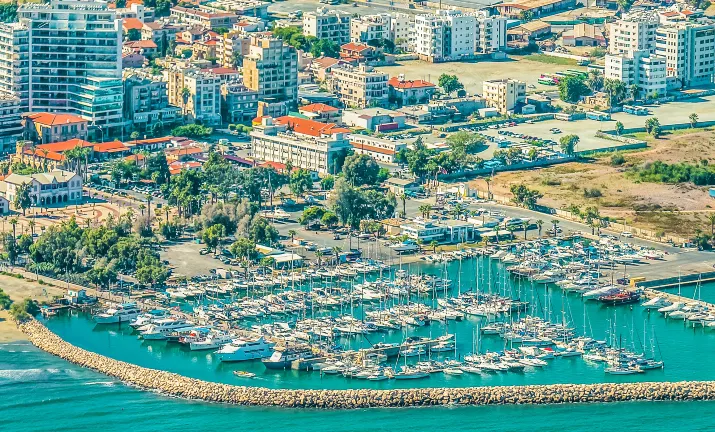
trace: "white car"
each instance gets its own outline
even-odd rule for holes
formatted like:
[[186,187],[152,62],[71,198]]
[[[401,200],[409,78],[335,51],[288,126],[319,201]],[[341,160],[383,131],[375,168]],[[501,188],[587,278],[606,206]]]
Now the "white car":
[[621,236],[627,238],[632,238],[633,236],[633,234],[632,233],[628,231],[625,231],[621,233]]

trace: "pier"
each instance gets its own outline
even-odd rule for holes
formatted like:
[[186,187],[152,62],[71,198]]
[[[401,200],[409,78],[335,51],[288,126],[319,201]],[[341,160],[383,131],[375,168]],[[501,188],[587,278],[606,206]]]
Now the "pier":
[[545,404],[632,401],[637,400],[668,401],[715,400],[715,381],[708,381],[577,384],[566,384],[454,388],[424,388],[381,390],[358,389],[350,390],[288,390],[241,386],[203,381],[164,371],[146,368],[109,358],[71,345],[52,332],[35,319],[20,325],[21,330],[36,347],[77,365],[91,369],[115,378],[127,384],[175,397],[246,406],[276,406],[298,408],[347,409],[378,407],[391,407],[457,405]]

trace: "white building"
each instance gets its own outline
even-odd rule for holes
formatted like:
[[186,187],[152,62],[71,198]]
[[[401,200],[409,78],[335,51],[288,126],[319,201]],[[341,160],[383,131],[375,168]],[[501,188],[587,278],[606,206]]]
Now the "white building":
[[207,125],[217,125],[221,124],[221,78],[211,73],[196,71],[191,71],[184,74],[184,85],[189,91],[189,97],[185,107],[185,112],[191,120],[201,122]]
[[12,57],[0,54],[0,67],[3,77],[0,81],[0,93],[9,93],[21,99],[24,110],[69,113],[81,116],[102,129],[105,137],[117,133],[122,123],[122,25],[114,10],[109,9],[106,2],[87,0],[52,0],[47,3],[25,3],[18,7],[18,24],[0,26],[0,52],[18,54]]
[[651,53],[655,53],[655,34],[659,24],[658,14],[653,11],[645,11],[641,10],[630,14],[626,15],[621,19],[610,24],[609,33],[610,40],[609,47],[609,53],[614,54],[626,54],[630,52],[646,50]]
[[415,38],[415,24],[413,16],[405,13],[394,13],[390,22],[390,38],[395,44],[396,49],[400,49],[404,52],[411,52],[414,50]]
[[501,79],[499,80],[489,80],[483,82],[483,96],[487,106],[497,109],[501,114],[506,114],[515,109],[518,105],[526,103],[526,85],[524,82],[512,79]]
[[670,88],[704,85],[711,83],[715,74],[715,24],[677,23],[671,25],[663,26],[656,30],[655,49],[656,54],[666,59],[666,70]]
[[373,40],[390,39],[391,25],[392,15],[384,13],[382,14],[361,16],[357,18],[352,18],[350,25],[350,41],[366,43]]
[[313,36],[319,39],[326,39],[335,42],[340,45],[350,42],[351,21],[350,14],[333,10],[329,10],[324,7],[320,7],[314,12],[307,12],[303,17],[303,34],[307,36]]
[[30,195],[34,205],[39,206],[45,206],[80,201],[82,198],[82,180],[80,176],[73,172],[59,170],[55,170],[47,173],[40,173],[29,176],[15,174],[11,174],[0,182],[0,191],[11,204],[16,197],[18,187],[23,184],[31,184],[31,189]]
[[259,160],[284,164],[290,162],[294,167],[301,168],[323,174],[335,174],[336,170],[335,162],[337,158],[352,148],[348,136],[348,129],[338,127],[332,123],[324,123],[296,117],[285,116],[275,119],[268,117],[263,118],[261,124],[255,126],[250,134],[251,138],[252,156]]
[[373,67],[362,64],[357,67],[347,66],[333,67],[329,81],[330,90],[335,93],[346,107],[357,108],[363,108],[387,105],[389,96],[388,81],[389,75],[383,72],[377,71]]
[[407,148],[407,143],[379,138],[361,134],[350,134],[349,139],[355,153],[368,155],[377,161],[388,164],[394,164],[396,154],[400,151]]
[[635,85],[639,88],[641,97],[652,96],[661,96],[665,95],[667,90],[666,79],[666,60],[664,57],[652,55],[647,50],[640,50],[628,54],[612,55],[607,55],[604,74],[605,78],[620,80],[628,87]]
[[484,11],[472,13],[466,13],[455,10],[438,10],[434,14],[418,15],[415,19],[415,52],[423,59],[431,62],[452,61],[472,57],[476,52],[489,53],[504,49],[506,45],[506,18],[498,16],[491,17]]

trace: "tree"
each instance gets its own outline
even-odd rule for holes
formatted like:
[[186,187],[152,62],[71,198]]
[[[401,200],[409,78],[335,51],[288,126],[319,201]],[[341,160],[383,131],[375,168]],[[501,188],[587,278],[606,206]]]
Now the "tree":
[[622,134],[624,130],[624,126],[622,122],[618,121],[617,122],[615,125],[615,130],[618,136],[622,135]]
[[536,223],[538,230],[538,236],[541,237],[542,229],[544,222],[544,221],[540,219],[536,221]]
[[249,239],[242,237],[234,242],[230,247],[230,251],[237,259],[250,262],[255,261],[258,256],[258,253],[256,249],[256,243]]
[[419,206],[418,210],[419,210],[422,217],[426,219],[429,218],[429,215],[432,210],[432,208],[430,205],[426,204],[424,205]]
[[257,244],[272,245],[278,241],[279,235],[278,230],[269,223],[267,219],[260,217],[251,225],[248,237]]
[[696,113],[691,113],[689,116],[690,127],[694,129],[697,125],[699,118],[698,114]]
[[543,194],[535,190],[530,190],[527,186],[523,184],[513,185],[510,188],[511,193],[514,195],[513,201],[518,205],[522,205],[527,208],[532,209],[535,207],[537,200],[543,197]]
[[575,152],[576,145],[580,142],[580,138],[577,135],[572,134],[561,137],[559,141],[562,152],[570,156],[572,156]]
[[26,213],[26,210],[32,206],[33,200],[30,194],[32,190],[32,184],[28,182],[25,182],[17,186],[16,190],[16,194],[13,201],[13,205],[17,208],[22,208],[23,217]]
[[13,302],[12,301],[9,295],[6,293],[1,289],[0,290],[0,310],[8,310]]
[[310,53],[316,58],[323,56],[336,58],[339,57],[340,47],[337,43],[329,39],[321,39],[312,44],[310,49]]
[[617,0],[617,3],[620,9],[624,12],[628,12],[631,8],[635,0]]
[[5,23],[11,23],[16,21],[17,19],[18,2],[16,0],[0,3],[0,22]]
[[432,240],[430,243],[431,248],[432,246],[433,253],[436,253],[436,249],[438,245],[438,242],[436,240]]
[[312,190],[313,186],[313,180],[311,175],[309,171],[304,169],[299,169],[290,174],[289,183],[289,188],[296,198],[303,195],[306,192]]
[[139,29],[129,29],[127,33],[127,40],[130,41],[137,41],[141,40],[141,33]]
[[330,229],[331,228],[336,225],[339,221],[339,219],[335,213],[331,211],[326,211],[321,218],[321,222]]
[[519,20],[523,22],[521,23],[526,23],[533,20],[534,19],[534,15],[533,11],[526,10],[519,13]]
[[459,81],[456,75],[442,74],[439,78],[438,83],[441,88],[448,94],[455,92],[464,88],[463,84]]
[[361,154],[354,154],[347,157],[343,166],[343,173],[346,179],[352,186],[373,185],[377,183],[380,167],[371,156]]
[[292,229],[288,231],[288,235],[290,236],[291,242],[291,244],[294,240],[294,238],[297,233],[298,232]]
[[335,257],[335,263],[339,265],[340,261],[339,257],[342,250],[341,248],[337,246],[333,246],[332,249],[332,251]]
[[562,78],[559,82],[559,87],[560,97],[564,102],[577,103],[581,97],[588,94],[590,90],[586,85],[583,78],[575,76],[569,76]]
[[653,136],[654,138],[658,138],[661,132],[661,126],[658,118],[653,117],[646,119],[645,126],[645,131],[649,134]]
[[330,175],[326,175],[328,176],[321,178],[320,183],[321,189],[325,190],[329,190],[333,188],[335,181],[335,177],[334,177]]
[[316,206],[311,206],[304,209],[302,214],[298,220],[301,225],[305,226],[309,226],[313,224],[321,219],[325,213],[325,211],[323,208]]
[[632,84],[629,88],[630,97],[635,101],[638,99],[640,92],[640,87],[636,84]]
[[602,73],[595,69],[589,72],[589,76],[586,83],[590,89],[594,92],[598,92],[603,88],[604,84],[604,78]]
[[621,103],[626,97],[627,91],[626,86],[623,81],[615,79],[610,79],[606,78],[604,82],[604,90],[609,96],[609,105],[616,105]]
[[217,224],[212,226],[205,230],[202,235],[202,239],[209,249],[213,249],[215,253],[220,242],[220,239],[224,236],[225,232],[224,226],[220,224]]
[[319,250],[315,252],[315,253],[316,258],[318,262],[317,264],[320,268],[322,263],[321,260],[323,256],[324,255],[322,251]]
[[459,153],[461,155],[474,153],[478,152],[485,143],[485,139],[480,135],[466,131],[460,131],[450,135],[446,140],[446,143],[451,147],[452,151]]
[[171,130],[172,135],[185,137],[192,138],[204,138],[209,137],[213,132],[213,128],[204,126],[197,124],[188,124],[190,125],[179,126]]

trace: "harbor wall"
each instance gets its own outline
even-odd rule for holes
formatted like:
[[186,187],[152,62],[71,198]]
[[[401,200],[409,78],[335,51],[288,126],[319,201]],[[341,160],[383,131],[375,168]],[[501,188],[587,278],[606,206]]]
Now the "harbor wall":
[[91,369],[115,378],[127,384],[144,389],[157,391],[170,396],[189,399],[248,406],[275,406],[299,408],[348,409],[376,407],[393,407],[455,405],[551,404],[566,403],[609,402],[640,400],[669,401],[696,400],[715,400],[715,381],[689,382],[654,382],[611,384],[568,384],[456,388],[424,388],[383,390],[361,389],[337,390],[288,390],[241,386],[203,381],[164,371],[146,368],[120,361],[76,347],[60,338],[38,321],[32,320],[20,325],[20,329],[36,347],[77,365]]

